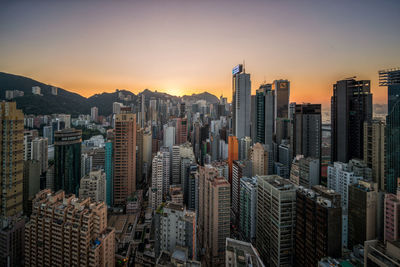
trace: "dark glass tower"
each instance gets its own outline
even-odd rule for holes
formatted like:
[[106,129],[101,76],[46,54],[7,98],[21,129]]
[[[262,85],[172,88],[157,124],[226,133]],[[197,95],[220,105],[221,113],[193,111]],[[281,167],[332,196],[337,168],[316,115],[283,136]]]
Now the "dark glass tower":
[[379,82],[380,86],[388,86],[388,114],[386,118],[386,188],[388,192],[396,194],[397,180],[400,176],[400,68],[396,69],[384,70],[379,72]]
[[55,191],[63,190],[67,193],[72,193],[78,195],[80,183],[81,173],[81,150],[82,134],[81,130],[76,130],[71,128],[55,132],[54,136],[55,140],[55,154],[54,158],[55,162],[55,172],[54,183]]
[[365,121],[370,121],[372,118],[372,95],[370,92],[370,80],[363,80],[357,81],[353,79],[345,79],[347,80],[342,80],[333,85],[333,95],[331,98],[331,125],[332,129],[331,140],[331,162],[339,161],[345,163],[354,158],[363,159],[363,125]]

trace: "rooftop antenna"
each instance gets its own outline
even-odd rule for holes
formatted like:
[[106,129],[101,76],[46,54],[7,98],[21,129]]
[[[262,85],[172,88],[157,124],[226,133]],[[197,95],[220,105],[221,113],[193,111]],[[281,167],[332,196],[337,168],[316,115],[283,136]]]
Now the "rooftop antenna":
[[245,74],[245,60],[243,58],[243,71]]

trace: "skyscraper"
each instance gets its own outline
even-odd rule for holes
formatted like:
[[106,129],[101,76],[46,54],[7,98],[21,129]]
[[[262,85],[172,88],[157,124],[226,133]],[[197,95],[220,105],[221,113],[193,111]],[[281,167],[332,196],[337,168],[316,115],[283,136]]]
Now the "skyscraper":
[[239,159],[239,153],[238,140],[236,136],[229,136],[228,139],[228,156],[229,174],[229,181],[231,184],[232,177],[232,173],[233,161]]
[[23,179],[23,142],[24,138],[23,134],[24,120],[24,116],[21,110],[17,109],[15,102],[0,102],[0,152],[0,163],[1,161],[0,170],[2,181],[0,185],[0,192],[1,196],[0,203],[0,217],[5,217],[14,216],[22,212],[23,206],[23,187],[22,183]]
[[363,159],[363,143],[364,133],[363,128],[364,122],[368,121],[372,119],[372,95],[370,92],[370,80],[356,80],[351,78],[349,79],[342,80],[333,85],[333,95],[331,98],[331,126],[332,130],[331,139],[331,162],[339,161],[345,163],[354,158]]
[[396,192],[397,180],[400,175],[400,166],[399,162],[400,156],[400,68],[379,71],[379,86],[388,86],[388,114],[386,118],[386,188],[388,192],[395,194]]
[[[255,106],[256,110],[255,115],[255,124],[256,122],[255,131],[255,142],[260,142],[258,143],[266,144],[266,131],[272,130],[273,134],[273,128],[267,128],[273,126],[267,123],[269,118],[274,117],[273,101],[268,101],[267,95],[271,94],[272,90],[272,84],[262,84],[256,92],[255,98],[256,100]],[[273,118],[272,120],[268,122],[273,122]],[[272,142],[272,135],[271,140]]]
[[360,244],[364,244],[365,241],[377,238],[377,212],[378,190],[377,183],[360,180],[358,182],[349,186],[348,215],[348,247],[352,249],[354,245]]
[[250,136],[250,124],[251,120],[250,116],[251,108],[251,87],[250,74],[246,73],[245,72],[243,65],[240,64],[233,68],[232,73],[232,89],[233,95],[232,100],[233,128],[233,133],[237,138],[241,138],[246,136]]
[[275,80],[272,85],[272,90],[276,91],[275,92],[275,100],[274,98],[275,103],[274,108],[275,106],[275,114],[276,118],[289,118],[289,109],[290,87],[290,82],[287,80]]
[[46,138],[36,138],[32,141],[31,152],[31,158],[32,160],[36,160],[40,162],[40,172],[41,174],[47,171],[48,165],[48,139]]
[[257,207],[256,246],[264,263],[270,266],[292,266],[294,258],[294,243],[295,233],[296,211],[296,190],[295,186],[285,179],[276,175],[271,175],[267,176],[259,176],[257,179]]
[[98,108],[96,107],[92,107],[91,110],[91,121],[96,122],[98,122]]
[[114,165],[113,172],[114,176],[113,183],[113,189],[114,205],[125,205],[127,197],[131,196],[136,190],[136,118],[136,114],[130,113],[130,109],[121,108],[121,114],[116,115],[115,125],[114,150]]
[[323,197],[316,191],[299,187],[296,194],[296,228],[295,245],[296,249],[295,262],[295,266],[317,266],[318,260],[326,256],[337,257],[341,256],[342,245],[341,238],[342,224],[341,215],[342,213],[340,203],[335,203],[334,200],[338,194],[324,187],[319,187],[326,192]]
[[209,266],[223,266],[225,262],[225,239],[230,236],[230,212],[228,207],[230,206],[230,185],[224,177],[220,177],[217,170],[213,167],[209,165],[201,166],[199,172],[199,237],[201,248],[205,250],[205,259]]
[[109,140],[105,144],[105,163],[106,183],[106,202],[108,206],[112,206],[113,202],[113,142]]
[[57,131],[54,135],[55,139],[54,147],[55,145],[55,154],[54,158],[55,162],[55,171],[54,186],[56,192],[61,189],[68,193],[78,194],[81,176],[81,150],[82,134],[81,130],[76,130],[72,128]]
[[251,154],[252,170],[252,174],[253,176],[260,175],[269,175],[273,173],[273,163],[272,152],[269,148],[268,145],[262,145],[261,143],[257,143],[252,147]]
[[247,177],[243,177],[240,181],[240,210],[239,229],[243,239],[249,242],[253,242],[255,240],[256,228],[256,216],[257,194],[257,176],[251,178]]
[[372,175],[374,180],[378,185],[379,190],[384,191],[386,182],[385,177],[385,131],[386,125],[384,121],[380,120],[373,120],[369,122],[364,122],[364,161],[368,167],[372,169]]
[[395,241],[400,239],[400,188],[398,187],[396,195],[389,193],[385,194],[384,207],[384,241]]
[[159,151],[153,159],[152,166],[152,178],[151,185],[150,198],[151,206],[153,210],[157,209],[161,204],[169,189],[170,181],[170,154],[167,148],[163,151]]
[[293,156],[302,155],[307,158],[308,157],[316,158],[317,159],[321,159],[322,118],[321,120],[321,104],[298,104],[295,106],[295,110],[293,126]]

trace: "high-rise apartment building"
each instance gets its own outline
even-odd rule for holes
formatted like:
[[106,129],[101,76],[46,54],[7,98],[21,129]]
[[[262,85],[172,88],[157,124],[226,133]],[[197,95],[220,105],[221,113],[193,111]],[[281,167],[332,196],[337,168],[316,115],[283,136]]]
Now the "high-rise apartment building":
[[143,143],[144,130],[143,128],[137,128],[136,139],[136,186],[141,188],[143,184],[143,161],[143,148],[144,150]]
[[334,257],[340,257],[342,248],[341,236],[342,228],[342,220],[341,218],[342,212],[340,203],[335,203],[338,193],[325,187],[320,187],[325,193],[323,197],[315,190],[298,187],[296,195],[296,224],[295,247],[295,266],[317,266],[320,259],[327,256]]
[[294,156],[298,155],[302,155],[307,158],[308,157],[312,157],[320,160],[321,158],[322,127],[321,108],[321,104],[297,104],[295,107],[295,112],[293,120],[293,138],[292,142],[293,154]]
[[23,211],[25,216],[30,216],[32,209],[32,200],[35,196],[40,190],[40,181],[41,177],[40,168],[40,162],[35,160],[24,161],[23,184]]
[[364,122],[364,161],[368,167],[372,169],[372,175],[373,179],[378,185],[379,190],[385,191],[385,131],[386,125],[384,121],[380,120],[373,120],[368,122]]
[[180,174],[181,166],[180,147],[181,146],[174,145],[172,148],[172,152],[171,177],[171,184],[177,185],[175,184],[181,184],[181,179]]
[[130,109],[121,108],[121,114],[116,115],[115,122],[115,131],[113,149],[114,162],[113,171],[114,178],[113,181],[113,205],[122,205],[126,204],[126,199],[136,191],[136,133],[137,135],[136,126],[137,128],[136,119],[136,114],[130,113]]
[[276,175],[271,175],[267,176],[259,176],[257,179],[257,207],[256,246],[264,263],[270,266],[292,266],[294,258],[294,243],[295,233],[296,211],[296,190],[295,186],[285,179]]
[[239,139],[238,138],[239,152],[239,160],[248,160],[249,158],[250,150],[252,142],[251,138],[247,136]]
[[83,199],[90,197],[92,201],[98,202],[100,201],[105,202],[106,200],[106,173],[101,170],[96,170],[98,171],[93,171],[88,174],[88,175],[83,177],[80,182],[79,195],[80,198],[85,198]]
[[208,265],[213,266],[223,266],[225,263],[225,239],[230,236],[230,212],[228,207],[230,206],[230,184],[224,177],[220,177],[217,170],[213,167],[209,165],[204,166],[200,166],[199,173],[199,238],[201,247],[205,252],[205,259]]
[[48,139],[48,144],[51,145],[54,143],[54,139],[53,128],[52,126],[44,126],[43,129],[43,137]]
[[250,74],[245,73],[244,65],[240,64],[233,68],[232,73],[232,111],[233,117],[232,115],[233,124],[232,122],[233,135],[239,138],[250,136],[250,124],[251,120],[250,116],[251,106],[251,87]]
[[337,192],[341,195],[342,213],[342,240],[343,246],[347,247],[348,243],[348,214],[349,192],[349,186],[355,183],[362,179],[370,180],[372,177],[372,173],[371,169],[366,166],[363,161],[359,160],[352,160],[347,163],[335,162],[333,166],[328,166],[327,176],[327,187]]
[[187,123],[187,118],[176,118],[174,119],[176,126],[176,137],[175,144],[179,145],[184,143],[187,141],[188,127]]
[[78,194],[81,176],[81,150],[82,134],[81,130],[76,130],[72,128],[64,129],[60,131],[55,132],[54,137],[55,135],[55,154],[54,158],[55,162],[55,170],[54,187],[56,191],[61,189],[68,193],[73,193]]
[[98,108],[96,107],[92,107],[91,110],[91,121],[96,122],[98,122]]
[[389,193],[385,194],[384,205],[384,241],[395,241],[400,239],[400,188],[398,187],[396,195]]
[[161,206],[156,212],[156,217],[158,216],[159,224],[156,231],[159,231],[157,238],[158,240],[160,251],[167,251],[172,254],[178,247],[184,247],[188,248],[188,257],[193,260],[195,260],[197,256],[196,216],[195,212],[186,210],[183,205],[167,202],[165,206]]
[[31,150],[31,158],[32,160],[36,160],[40,162],[40,173],[43,173],[47,171],[48,167],[48,139],[46,138],[36,138],[32,141]]
[[72,194],[67,195],[62,190],[52,193],[50,189],[45,189],[37,194],[33,202],[33,212],[29,221],[25,226],[25,266],[114,266],[115,262],[115,234],[114,229],[107,229],[107,208],[104,202],[92,202],[89,197],[85,199],[77,198]]
[[256,228],[256,216],[257,194],[257,176],[251,178],[247,177],[243,177],[240,181],[240,212],[239,227],[240,233],[243,239],[249,242],[253,242],[255,240]]
[[333,95],[331,98],[331,126],[332,130],[331,139],[331,162],[335,162],[337,161],[346,163],[353,158],[363,159],[363,147],[364,133],[363,128],[364,122],[372,120],[372,95],[370,92],[370,80],[362,80],[358,81],[353,79],[347,79],[345,80],[337,81],[337,83],[333,85]]
[[0,217],[8,217],[18,215],[23,210],[23,170],[24,148],[23,144],[24,136],[24,116],[21,110],[17,109],[15,102],[4,102],[0,102],[0,152],[0,163],[1,161],[0,170],[1,177],[0,190],[1,197],[0,200]]
[[260,175],[269,175],[273,173],[273,154],[268,145],[262,145],[261,143],[257,143],[252,147],[251,151],[252,173],[253,176]]
[[0,235],[0,266],[8,267],[15,266],[17,267],[22,266],[23,261],[24,249],[24,238],[25,218],[22,216],[16,216],[18,217],[1,218]]
[[379,71],[379,86],[388,86],[388,114],[386,118],[386,167],[386,186],[387,192],[395,194],[396,192],[397,180],[400,176],[400,166],[399,162],[400,154],[400,68],[392,69]]
[[360,180],[358,182],[349,186],[348,222],[348,247],[351,248],[356,245],[360,244],[364,244],[364,241],[375,239],[377,236],[377,210],[378,192],[377,183]]
[[167,193],[169,189],[170,181],[170,154],[167,148],[162,151],[159,151],[153,159],[152,166],[152,176],[150,197],[151,199],[151,205],[153,210],[157,209],[161,204]]

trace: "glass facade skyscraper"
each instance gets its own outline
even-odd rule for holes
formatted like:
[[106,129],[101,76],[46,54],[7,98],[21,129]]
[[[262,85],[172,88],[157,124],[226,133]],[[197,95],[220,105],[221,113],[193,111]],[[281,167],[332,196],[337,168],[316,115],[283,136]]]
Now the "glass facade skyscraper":
[[379,82],[380,86],[388,86],[388,114],[386,118],[386,190],[391,193],[396,193],[397,185],[397,180],[400,176],[400,105],[400,68],[395,69],[385,70],[379,72]]

